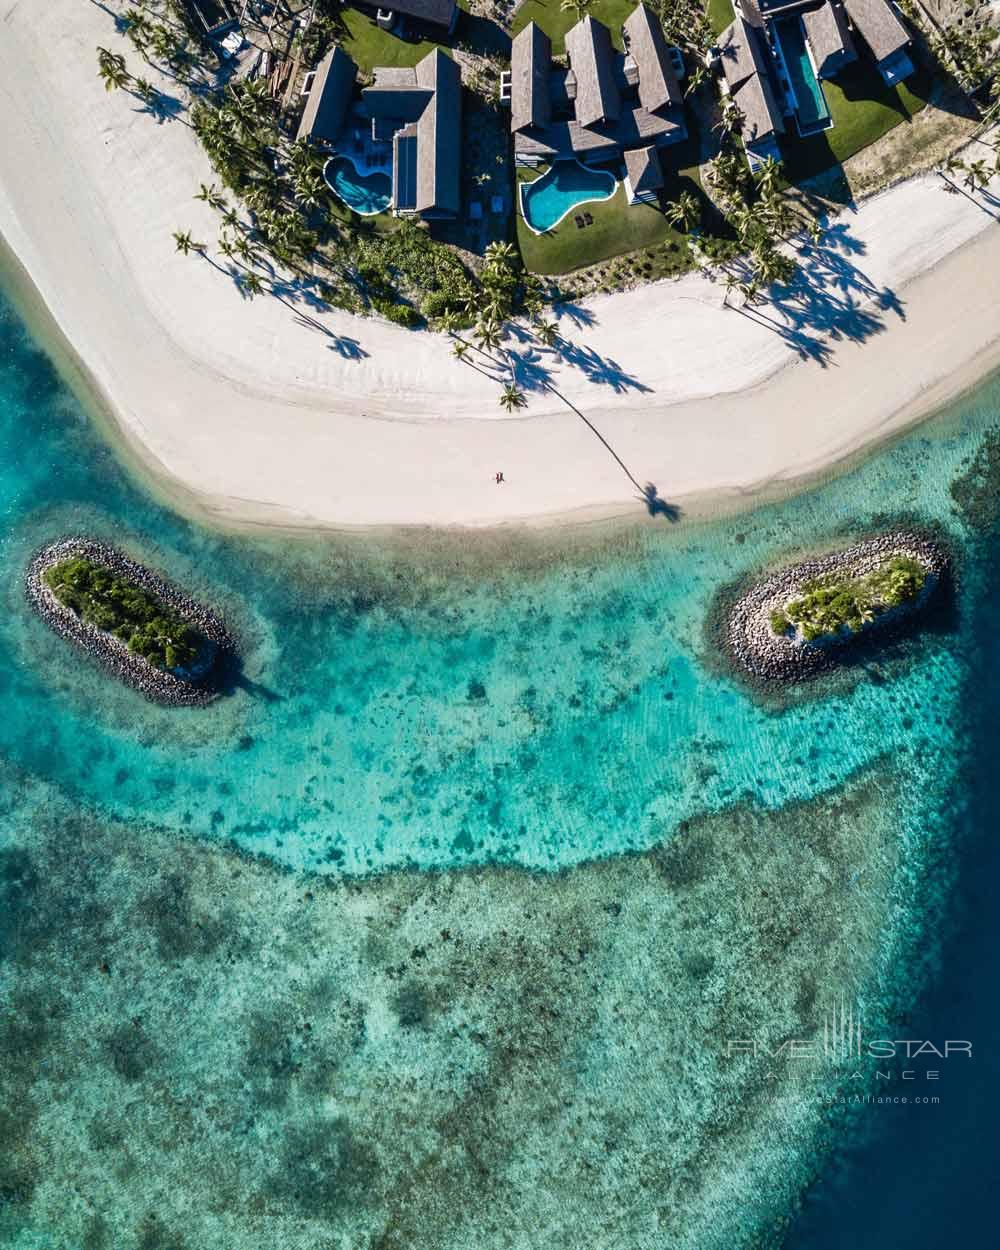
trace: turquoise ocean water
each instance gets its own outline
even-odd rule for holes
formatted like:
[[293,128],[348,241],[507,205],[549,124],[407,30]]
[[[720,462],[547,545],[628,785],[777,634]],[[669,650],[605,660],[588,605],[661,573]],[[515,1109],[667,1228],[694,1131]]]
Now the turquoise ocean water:
[[[22,775],[54,787],[71,803],[137,830],[150,821],[178,840],[229,845],[287,868],[340,877],[407,867],[443,869],[501,862],[545,871],[647,849],[689,822],[748,804],[775,814],[835,793],[869,769],[889,769],[904,796],[892,815],[901,847],[945,844],[967,819],[962,777],[973,753],[976,636],[969,620],[993,552],[989,508],[975,491],[955,494],[1000,414],[1000,389],[992,383],[852,471],[785,502],[710,524],[687,522],[612,536],[589,552],[535,551],[530,560],[507,550],[490,566],[450,573],[448,550],[401,557],[321,540],[228,537],[202,530],[159,504],[127,474],[8,307],[0,313],[0,602],[0,757]],[[900,518],[940,525],[962,559],[954,618],[855,671],[783,702],[761,701],[718,668],[705,624],[717,589],[767,565]],[[19,579],[33,549],[65,533],[81,531],[111,540],[223,610],[243,642],[243,672],[233,692],[206,711],[159,710],[90,667],[30,616]],[[920,936],[927,882],[916,883],[912,914],[897,916],[899,932]]]

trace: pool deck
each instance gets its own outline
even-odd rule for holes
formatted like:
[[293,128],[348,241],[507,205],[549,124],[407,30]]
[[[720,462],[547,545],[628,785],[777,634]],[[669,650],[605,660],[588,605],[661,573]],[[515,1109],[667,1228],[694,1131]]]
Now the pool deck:
[[[576,160],[554,162],[539,178],[529,182],[520,182],[518,193],[519,208],[524,223],[533,234],[543,235],[557,227],[570,213],[586,204],[603,202],[613,197],[617,190],[619,180],[610,171],[593,169]],[[556,176],[559,165],[575,164],[587,172],[605,176],[611,181],[611,189],[607,195],[598,196],[590,195],[571,204],[558,218],[541,229],[532,224],[526,208],[525,193],[538,185],[551,175]]]

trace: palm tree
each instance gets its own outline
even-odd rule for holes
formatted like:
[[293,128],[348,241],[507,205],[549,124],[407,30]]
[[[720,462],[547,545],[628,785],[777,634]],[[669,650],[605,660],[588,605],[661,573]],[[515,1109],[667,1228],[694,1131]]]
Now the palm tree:
[[308,170],[302,172],[296,179],[294,189],[295,199],[305,208],[314,208],[319,202],[319,198],[322,193],[322,182],[314,170]]
[[480,348],[485,351],[498,348],[502,340],[502,333],[500,324],[494,320],[487,317],[481,317],[477,322],[475,328],[475,337]]
[[469,350],[469,344],[460,339],[456,339],[452,345],[451,351],[456,360],[463,361]]
[[263,286],[260,276],[254,270],[249,270],[244,273],[240,279],[241,285],[245,294],[251,299],[262,292]]
[[686,232],[690,230],[700,219],[700,205],[696,196],[692,192],[685,191],[669,204],[664,214],[666,218],[671,224],[678,225]]
[[774,158],[769,156],[759,164],[754,174],[756,184],[762,195],[769,196],[777,191],[780,172],[780,164]]
[[952,174],[964,173],[966,169],[966,165],[960,158],[955,155],[950,155],[945,162],[944,168],[947,173]]
[[125,25],[125,33],[137,51],[144,57],[152,31],[152,25],[148,17],[138,9],[128,8],[122,14],[122,21]]
[[698,64],[689,76],[687,84],[684,93],[685,97],[689,96],[695,93],[699,88],[708,78],[708,71],[706,66],[702,64]]
[[590,7],[592,0],[561,0],[560,9],[562,11],[575,13],[578,22],[582,20]]
[[508,413],[512,412],[516,409],[523,408],[527,402],[525,395],[513,383],[508,383],[504,387],[499,400],[500,405],[506,409]]
[[213,208],[220,211],[226,210],[226,201],[219,191],[215,184],[208,184],[201,183],[199,192],[195,194],[193,198],[207,203]]
[[548,347],[554,346],[558,340],[558,327],[555,321],[540,319],[534,324],[534,332],[535,336],[542,345]]
[[186,256],[192,251],[201,252],[205,251],[205,244],[200,242],[194,241],[190,231],[175,231],[173,234],[176,250]]
[[99,46],[97,50],[98,55],[99,75],[104,82],[107,91],[125,87],[131,81],[131,76],[127,70],[125,60],[121,55],[113,53]]
[[135,78],[133,81],[134,90],[147,105],[152,105],[159,94],[156,88],[147,80],[143,78]]
[[741,280],[736,274],[727,271],[725,279],[725,292],[724,296],[723,307],[729,307],[728,302],[729,297],[732,291],[741,287]]
[[985,161],[980,159],[971,163],[967,169],[964,183],[974,192],[979,189],[987,187],[991,181],[992,173]]
[[258,259],[258,254],[249,240],[246,235],[241,235],[234,243],[234,251],[247,265],[253,265],[257,263]]
[[509,242],[492,241],[485,250],[485,257],[488,264],[493,265],[501,265],[508,267],[513,262],[517,255],[515,247]]
[[776,250],[772,245],[760,250],[754,255],[753,262],[754,273],[759,282],[765,285],[769,285],[775,282],[786,283],[793,277],[797,267],[796,262],[792,258]]

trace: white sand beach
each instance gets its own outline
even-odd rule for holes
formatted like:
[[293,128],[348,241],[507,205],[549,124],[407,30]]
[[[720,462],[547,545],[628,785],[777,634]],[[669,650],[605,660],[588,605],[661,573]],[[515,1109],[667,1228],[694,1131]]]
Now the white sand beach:
[[634,478],[689,511],[725,503],[820,471],[931,410],[1000,361],[999,233],[991,204],[946,192],[936,176],[918,177],[841,214],[806,267],[812,282],[775,303],[744,311],[723,308],[723,288],[699,275],[590,301],[560,318],[566,346],[546,352],[515,336],[506,342],[529,406],[511,418],[498,406],[499,382],[450,356],[448,339],[337,313],[314,313],[319,331],[272,297],[245,302],[232,282],[202,258],[177,255],[171,232],[189,228],[197,239],[215,239],[215,214],[191,195],[213,175],[190,129],[180,120],[157,123],[125,92],[106,93],[96,73],[96,45],[128,51],[97,0],[52,0],[43,20],[30,0],[0,0],[0,229],[133,448],[191,507],[220,521],[305,526],[483,525],[641,512],[631,480],[578,413],[602,433]]

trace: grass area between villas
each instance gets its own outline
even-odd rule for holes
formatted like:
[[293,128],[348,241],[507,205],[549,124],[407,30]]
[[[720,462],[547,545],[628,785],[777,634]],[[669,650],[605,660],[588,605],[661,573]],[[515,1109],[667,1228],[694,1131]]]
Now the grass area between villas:
[[[690,269],[692,260],[686,241],[687,235],[669,224],[663,214],[662,207],[685,191],[695,195],[702,203],[703,221],[710,207],[701,187],[698,161],[699,137],[695,116],[689,111],[687,115],[689,134],[683,142],[661,150],[664,185],[660,203],[628,205],[620,165],[611,169],[620,182],[613,197],[581,206],[544,234],[535,234],[523,220],[520,204],[520,185],[541,176],[545,168],[516,170],[515,214],[518,245],[526,268],[535,273],[554,276],[634,253],[636,276],[658,278]],[[574,221],[577,211],[591,213],[593,224],[579,230]]]
[[732,0],[707,0],[706,13],[713,30],[717,36],[735,20],[735,15]]
[[925,106],[932,84],[931,74],[921,66],[908,82],[892,87],[887,86],[873,64],[866,60],[848,66],[833,80],[823,80],[822,87],[834,123],[832,128],[817,135],[802,139],[796,135],[787,137],[783,145],[786,172],[793,183],[812,176],[843,162],[879,139],[899,124],[907,123]]
[[378,66],[393,67],[409,67],[414,66],[440,44],[432,40],[414,40],[399,37],[379,27],[372,17],[354,8],[344,7],[340,15],[349,34],[341,41],[341,46],[355,61],[362,71],[369,71]]
[[[579,16],[574,10],[564,10],[560,8],[560,0],[524,0],[514,18],[510,33],[514,36],[532,20],[551,38],[553,54],[560,55],[564,52],[564,37],[567,31],[577,23]],[[595,0],[587,10],[587,14],[600,21],[610,29],[615,47],[622,50],[621,27],[635,7],[636,0]]]
[[[523,220],[519,201],[517,207],[517,232],[522,258],[528,270],[541,274],[558,275],[611,258],[622,253],[665,242],[673,232],[656,205],[627,205],[624,185],[620,183],[611,199],[581,205],[578,213],[589,212],[594,224],[581,230],[576,226],[573,212],[544,234],[534,234]],[[518,170],[518,202],[521,184],[532,181],[542,171]]]
[[382,29],[372,16],[351,7],[342,7],[341,16],[347,32],[341,43],[363,72],[378,67],[412,67],[438,46],[450,54],[453,47],[460,45],[480,53],[493,53],[509,57],[509,37],[495,21],[468,12],[468,0],[461,0],[459,6],[461,10],[454,32],[440,40],[412,38],[404,23],[402,36]]

